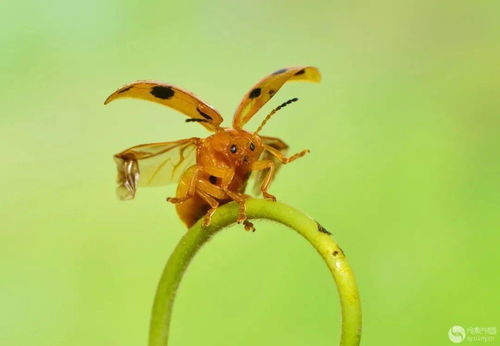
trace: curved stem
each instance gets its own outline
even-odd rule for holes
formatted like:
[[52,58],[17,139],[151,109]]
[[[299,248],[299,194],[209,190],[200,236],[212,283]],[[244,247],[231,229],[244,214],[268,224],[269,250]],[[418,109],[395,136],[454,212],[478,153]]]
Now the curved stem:
[[[281,223],[293,229],[305,238],[319,253],[327,265],[336,283],[340,299],[342,314],[342,329],[340,345],[359,345],[361,333],[361,312],[359,295],[352,271],[341,248],[337,245],[328,231],[316,222],[299,211],[281,203],[257,199],[249,199],[246,204],[246,211],[249,219],[270,219]],[[187,231],[168,260],[158,286],[152,312],[149,339],[149,346],[166,346],[168,342],[169,328],[175,294],[183,275],[191,260],[202,245],[221,229],[235,222],[238,214],[238,204],[230,203],[219,208],[213,216],[211,224],[208,228],[201,228],[201,222],[198,222]]]

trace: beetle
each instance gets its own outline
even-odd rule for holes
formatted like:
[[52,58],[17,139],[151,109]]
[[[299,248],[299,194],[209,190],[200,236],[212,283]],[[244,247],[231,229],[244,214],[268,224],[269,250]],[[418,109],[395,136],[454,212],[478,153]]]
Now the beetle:
[[255,190],[257,194],[261,192],[265,199],[277,200],[268,190],[271,182],[280,165],[289,163],[305,155],[309,150],[303,150],[289,157],[284,156],[288,145],[279,138],[258,135],[262,128],[271,117],[279,110],[298,99],[291,99],[272,110],[254,132],[245,131],[243,127],[265,103],[269,101],[286,82],[291,81],[319,82],[321,78],[318,68],[311,66],[299,66],[280,69],[262,79],[245,94],[234,114],[232,127],[221,127],[223,119],[217,110],[193,94],[176,86],[154,81],[137,81],[126,85],[115,91],[105,100],[104,105],[120,98],[137,98],[158,103],[172,108],[188,116],[187,122],[197,122],[214,134],[204,138],[194,137],[175,141],[138,145],[114,155],[118,173],[117,182],[117,196],[123,200],[133,199],[139,186],[158,186],[178,182],[176,196],[167,198],[169,202],[175,204],[178,215],[187,227],[191,227],[197,220],[203,217],[202,225],[206,227],[210,224],[212,215],[219,206],[235,200],[239,205],[238,223],[243,223],[248,231],[255,228],[247,219],[245,212],[245,200],[250,197],[244,192],[251,173],[256,172]]

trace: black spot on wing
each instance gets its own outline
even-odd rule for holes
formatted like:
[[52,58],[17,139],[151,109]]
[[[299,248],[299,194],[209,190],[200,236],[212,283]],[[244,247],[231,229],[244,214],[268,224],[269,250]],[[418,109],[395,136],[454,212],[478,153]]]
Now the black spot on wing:
[[198,108],[196,108],[197,112],[206,119],[209,120],[213,120],[213,118],[209,115],[203,112]]
[[189,118],[184,121],[186,122],[202,122],[209,123],[209,121],[205,119],[195,118]]
[[209,178],[210,183],[212,184],[216,184],[217,182],[217,177],[216,177],[212,175],[210,175]]
[[128,91],[133,88],[133,86],[129,86],[127,87],[122,89],[117,92],[120,93],[120,94]]
[[287,69],[285,68],[278,70],[272,73],[272,75],[276,75],[281,74],[287,71]]
[[172,97],[175,93],[173,89],[169,87],[161,86],[155,86],[151,89],[150,93],[154,96],[161,99],[168,99]]
[[249,95],[249,98],[253,99],[259,96],[260,96],[261,92],[261,88],[256,88],[252,90]]
[[270,96],[274,95],[275,91],[274,89],[270,89],[268,92],[268,93]]
[[305,73],[305,69],[301,69],[303,70],[300,70],[294,74],[297,76],[298,75],[301,75]]
[[331,235],[331,233],[321,225],[318,223],[317,222],[318,231],[322,233],[326,233],[325,234]]

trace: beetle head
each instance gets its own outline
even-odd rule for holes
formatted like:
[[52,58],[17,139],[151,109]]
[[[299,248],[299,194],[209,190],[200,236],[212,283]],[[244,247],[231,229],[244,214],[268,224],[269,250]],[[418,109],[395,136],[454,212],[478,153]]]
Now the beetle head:
[[223,131],[218,132],[214,135],[213,148],[223,157],[225,161],[233,166],[246,166],[258,160],[263,150],[262,140],[259,136],[240,129],[225,128]]

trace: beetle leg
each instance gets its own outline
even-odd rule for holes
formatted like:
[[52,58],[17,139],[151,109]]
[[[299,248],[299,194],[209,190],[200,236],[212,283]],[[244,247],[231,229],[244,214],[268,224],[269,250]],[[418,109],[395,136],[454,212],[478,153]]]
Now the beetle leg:
[[196,167],[193,172],[189,180],[188,187],[188,189],[181,195],[174,197],[167,197],[166,201],[175,204],[184,202],[194,196],[196,192],[196,183],[198,175],[199,169],[200,168]]
[[275,170],[275,163],[270,160],[258,160],[260,161],[255,161],[250,167],[251,170],[263,170],[268,168],[269,170],[261,186],[261,190],[264,197],[264,198],[269,199],[273,201],[276,201],[276,196],[272,195],[267,192],[269,186],[272,180]]
[[200,189],[197,192],[201,198],[205,200],[210,206],[211,207],[206,213],[203,219],[203,223],[202,223],[204,227],[208,227],[210,225],[211,219],[212,216],[217,209],[219,205],[219,202],[214,198],[207,193]]
[[[231,191],[229,188],[229,186],[232,181],[234,177],[235,173],[234,169],[227,167],[221,168],[223,167],[216,168],[212,167],[204,172],[214,176],[221,178],[221,182],[220,187],[212,184],[210,190],[217,189],[221,190],[225,194],[224,198],[229,198],[233,200],[239,204],[239,215],[237,219],[238,224],[246,221],[245,201],[250,197],[239,192]],[[207,184],[210,182],[206,182]],[[208,192],[207,190],[204,191]]]
[[198,179],[197,183],[197,191],[201,190],[211,196],[221,200],[228,199],[229,197],[222,189],[222,188],[216,185],[215,185],[204,179]]
[[264,145],[264,149],[271,153],[274,156],[282,163],[285,164],[292,162],[310,152],[310,150],[306,149],[287,158],[278,150],[270,146],[266,145]]
[[[240,203],[240,214],[238,219],[238,223],[244,222],[243,223],[245,230],[250,231],[250,230],[255,231],[255,229],[252,223],[246,219],[245,209],[241,210],[242,203],[244,209],[244,202],[249,196],[243,194],[243,202],[236,200],[239,194],[229,192],[229,194],[220,187],[211,183],[204,179],[199,179],[197,183],[197,191],[209,196],[210,197],[214,197],[218,199],[226,199],[230,198]],[[212,208],[209,212],[213,215]],[[241,215],[243,212],[243,216]]]
[[229,190],[229,186],[233,179],[235,173],[233,169],[225,169],[222,175],[221,189],[233,200],[239,204],[239,214],[237,219],[237,223],[243,223],[247,219],[246,214],[246,209],[245,202],[248,197],[243,194]]
[[245,195],[235,192],[233,192],[227,189],[228,188],[223,188],[223,190],[228,196],[239,204],[239,214],[237,219],[237,223],[244,223],[247,219],[246,212],[246,208],[245,201],[249,198]]

